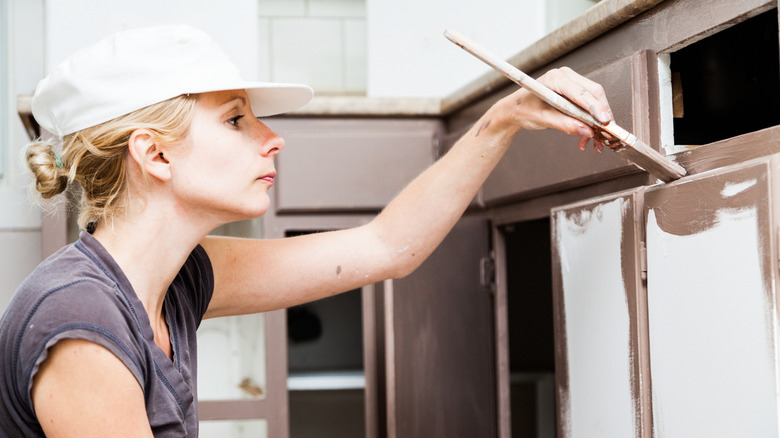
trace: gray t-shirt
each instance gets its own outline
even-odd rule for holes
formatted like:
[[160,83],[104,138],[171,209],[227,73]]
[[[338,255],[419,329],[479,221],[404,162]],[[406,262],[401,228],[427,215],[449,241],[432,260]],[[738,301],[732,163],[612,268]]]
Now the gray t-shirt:
[[213,290],[213,274],[211,264],[204,249],[199,246],[194,249],[167,292],[164,303],[164,313],[170,334],[173,361],[156,344],[147,314],[123,272],[103,246],[90,234],[82,232],[79,241],[60,250],[41,264],[19,287],[0,321],[0,437],[35,437],[44,435],[35,415],[30,394],[33,379],[49,348],[60,340],[73,338],[84,339],[105,347],[118,357],[133,374],[143,389],[148,418],[156,437],[197,437],[198,423],[196,379],[197,363],[196,331],[208,306]]

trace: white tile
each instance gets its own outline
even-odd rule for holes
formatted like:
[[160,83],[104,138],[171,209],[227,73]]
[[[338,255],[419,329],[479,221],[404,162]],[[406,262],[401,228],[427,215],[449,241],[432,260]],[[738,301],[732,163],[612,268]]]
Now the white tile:
[[259,14],[260,17],[303,17],[306,13],[306,0],[258,0]]
[[319,92],[331,92],[343,89],[343,57],[341,21],[334,19],[275,19],[272,24],[273,33],[272,60],[273,66],[272,77],[274,81],[307,83]]
[[319,17],[364,18],[366,15],[366,0],[308,0],[308,15],[311,17]]
[[344,28],[345,72],[345,91],[354,92],[365,92],[367,85],[367,48],[366,21],[363,19],[346,19],[343,24]]

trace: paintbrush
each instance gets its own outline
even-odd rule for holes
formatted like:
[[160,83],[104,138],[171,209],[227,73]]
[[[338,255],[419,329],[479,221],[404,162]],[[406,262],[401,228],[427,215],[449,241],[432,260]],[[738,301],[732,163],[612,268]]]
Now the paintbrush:
[[445,37],[538,97],[551,106],[561,112],[585,123],[593,129],[604,144],[624,158],[635,164],[652,175],[665,182],[669,182],[680,178],[686,175],[685,169],[648,145],[629,132],[617,125],[614,121],[604,124],[595,119],[591,114],[521,71],[504,60],[489,52],[482,47],[456,31],[449,29],[444,32]]

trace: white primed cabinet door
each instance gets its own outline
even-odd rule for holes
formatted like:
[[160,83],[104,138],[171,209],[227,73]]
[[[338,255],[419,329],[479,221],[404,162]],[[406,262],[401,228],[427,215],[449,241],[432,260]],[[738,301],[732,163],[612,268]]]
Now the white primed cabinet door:
[[724,168],[687,178],[672,184],[655,186],[646,190],[645,199],[648,280],[647,288],[654,436],[662,437],[777,437],[778,429],[776,265],[776,199],[772,196],[776,189],[777,157]]
[[642,188],[633,191],[560,207],[552,211],[553,284],[554,292],[556,351],[556,371],[559,435],[563,437],[640,437],[648,420],[644,407],[648,404],[643,395],[643,378],[646,374],[646,327],[644,317],[644,290],[641,279],[639,248],[641,204]]

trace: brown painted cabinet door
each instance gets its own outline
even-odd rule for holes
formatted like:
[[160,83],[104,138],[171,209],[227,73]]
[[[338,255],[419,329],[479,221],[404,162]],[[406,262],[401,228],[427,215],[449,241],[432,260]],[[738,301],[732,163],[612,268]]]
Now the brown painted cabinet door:
[[[578,149],[576,138],[554,130],[522,131],[515,139],[513,144],[484,185],[484,199],[489,204],[498,203],[529,197],[612,178],[616,176],[639,172],[638,168],[618,155],[609,151],[599,154],[591,150],[583,152]],[[658,101],[657,92],[657,58],[653,52],[641,51],[630,56],[616,61],[591,72],[580,72],[589,78],[603,85],[617,123],[651,146],[658,149],[660,141],[653,126],[657,121]]]
[[778,312],[776,290],[777,260],[778,160],[776,156],[699,174],[671,184],[649,188],[645,195],[645,206],[648,276],[647,287],[654,437],[722,436],[735,437],[778,437]]
[[648,403],[645,379],[647,363],[645,300],[640,261],[642,196],[643,188],[553,209],[551,221],[556,359],[556,377],[558,412],[559,437],[648,437]]
[[318,119],[272,118],[264,121],[287,141],[284,151],[276,160],[279,176],[274,192],[274,205],[277,213],[300,213],[377,211],[386,206],[407,183],[433,163],[435,156],[435,144],[443,129],[439,120],[339,119]]
[[467,438],[496,436],[496,407],[492,293],[480,282],[480,259],[488,255],[489,229],[486,220],[466,217],[462,219],[442,244],[418,270],[406,278],[392,281],[392,291],[385,290],[385,309],[392,335],[388,342],[389,367],[387,373],[387,436],[400,438],[459,437]]

